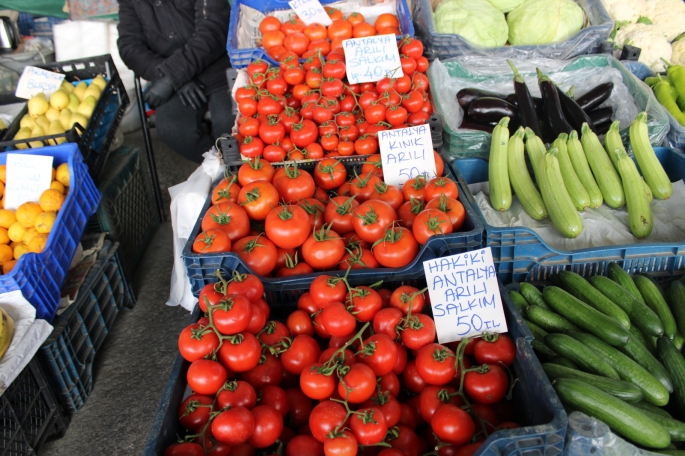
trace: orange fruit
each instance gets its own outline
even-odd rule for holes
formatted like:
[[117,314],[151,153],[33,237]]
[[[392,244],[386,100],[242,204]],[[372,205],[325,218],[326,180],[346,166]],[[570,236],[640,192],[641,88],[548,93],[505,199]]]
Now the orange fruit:
[[21,245],[24,243],[20,242],[14,242],[14,241],[10,243],[9,246],[14,250],[15,247],[19,245]]
[[14,242],[22,242],[23,236],[27,228],[25,227],[19,222],[15,222],[7,231],[7,235],[8,235],[10,240]]
[[0,264],[10,261],[13,259],[13,253],[12,248],[8,245],[3,245],[5,244],[1,245],[0,246]]
[[53,211],[48,211],[40,213],[36,218],[35,227],[38,233],[42,234],[46,233],[50,233],[53,227],[57,214]]
[[0,182],[0,197],[4,197],[4,193],[5,187],[4,183]]
[[7,274],[12,271],[17,261],[18,260],[13,260],[5,263],[3,263],[2,268],[4,274]]
[[6,165],[0,165],[0,182],[1,180],[4,184],[6,181]]
[[29,251],[36,253],[40,253],[44,248],[47,242],[48,234],[36,234],[31,240],[28,244]]
[[68,163],[63,163],[57,167],[56,171],[55,180],[61,182],[65,187],[69,187],[70,183],[70,179],[68,167]]
[[8,230],[4,228],[0,227],[0,244],[8,244],[10,243],[10,239],[8,235]]
[[8,229],[17,221],[16,215],[14,211],[6,209],[0,209],[0,227]]
[[63,203],[65,198],[63,194],[58,190],[50,188],[52,189],[45,190],[41,195],[39,199],[39,205],[43,211],[58,211],[61,207]]
[[30,251],[29,247],[23,244],[19,244],[14,248],[13,255],[14,259],[18,260],[23,255],[27,253]]
[[22,240],[23,243],[28,245],[32,238],[38,233],[35,227],[29,227],[31,228],[27,228],[23,235]]
[[57,190],[63,195],[67,194],[66,193],[66,188],[61,182],[57,181],[53,181],[50,186],[51,189],[53,189]]
[[[18,221],[25,227],[29,228],[35,225],[35,221],[37,216],[43,211],[38,203],[32,202],[26,202],[18,207],[16,214],[16,221]],[[0,222],[0,226],[2,226],[1,221]]]

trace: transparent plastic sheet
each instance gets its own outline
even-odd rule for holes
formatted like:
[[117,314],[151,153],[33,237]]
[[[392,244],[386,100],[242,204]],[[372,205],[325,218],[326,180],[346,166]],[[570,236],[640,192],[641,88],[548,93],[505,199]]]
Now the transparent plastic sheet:
[[[602,82],[614,81],[614,89],[610,97],[601,107],[611,106],[614,111],[614,118],[621,121],[621,133],[627,145],[628,127],[639,111],[647,111],[650,140],[653,145],[661,145],[669,129],[668,113],[656,100],[650,88],[638,79],[617,60],[607,55],[580,57],[566,61],[548,59],[512,60],[519,71],[523,75],[532,96],[540,96],[535,68],[539,68],[566,92],[573,85],[575,97],[580,96]],[[463,88],[478,88],[506,95],[513,92],[513,73],[506,61],[499,58],[477,57],[466,57],[458,59],[435,60],[429,68],[428,75],[434,95],[435,106],[443,120],[447,151],[451,158],[488,158],[491,135],[485,132],[458,129],[465,115],[456,100],[456,94]]]
[[[572,38],[561,43],[544,45],[508,46],[489,48],[482,48],[472,45],[459,35],[453,34],[439,34],[435,27],[433,8],[431,0],[413,0],[413,15],[416,35],[420,37],[427,48],[427,52],[443,59],[452,57],[473,56],[482,56],[515,59],[529,59],[546,58],[563,60],[586,54],[599,53],[603,42],[607,40],[613,28],[614,23],[600,0],[575,0],[586,14],[586,26]],[[436,5],[440,2],[432,2]]]

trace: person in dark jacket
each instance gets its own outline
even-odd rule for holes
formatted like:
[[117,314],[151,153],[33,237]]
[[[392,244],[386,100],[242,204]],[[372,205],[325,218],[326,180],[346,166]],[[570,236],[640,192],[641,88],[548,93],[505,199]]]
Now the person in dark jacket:
[[[214,146],[214,140],[225,133],[230,133],[234,118],[231,112],[231,101],[227,86],[226,69],[231,66],[226,51],[226,45],[230,13],[228,0],[119,0],[119,33],[118,46],[121,58],[138,76],[151,82],[145,90],[144,98],[150,107],[156,109],[156,126],[160,139],[187,159],[202,162],[202,154]],[[210,111],[213,131],[209,134],[203,130],[203,122],[208,106]]]

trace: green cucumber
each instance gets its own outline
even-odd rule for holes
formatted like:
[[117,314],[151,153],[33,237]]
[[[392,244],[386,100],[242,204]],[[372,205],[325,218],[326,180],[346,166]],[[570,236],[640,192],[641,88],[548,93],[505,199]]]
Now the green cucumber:
[[657,285],[649,278],[642,275],[635,275],[633,279],[637,287],[648,306],[659,316],[664,328],[664,333],[669,339],[673,340],[677,331],[677,326],[673,315]]
[[631,339],[633,339],[641,344],[645,348],[654,356],[656,356],[656,341],[648,341],[648,337],[653,339],[653,336],[645,336],[636,326],[631,326],[630,331],[631,335]]
[[673,384],[670,375],[666,369],[650,351],[635,338],[631,337],[630,341],[624,346],[617,348],[623,353],[628,356],[644,368],[660,381],[669,393],[673,392]]
[[556,355],[558,356],[553,357],[548,360],[549,363],[554,364],[579,371],[580,371],[580,368],[574,363],[569,359],[561,355]]
[[542,366],[549,379],[552,380],[559,378],[573,378],[586,381],[590,385],[597,387],[612,395],[628,402],[636,402],[641,400],[643,396],[642,390],[632,383],[621,380],[610,379],[605,377],[592,374],[569,368],[559,364],[545,363]]
[[598,337],[607,343],[613,346],[618,346],[625,345],[628,341],[630,337],[630,331],[615,319],[602,313],[560,288],[553,286],[548,286],[543,290],[543,294],[547,303],[558,313],[577,326],[586,331]]
[[655,336],[659,336],[663,334],[664,330],[661,321],[656,313],[643,303],[634,298],[631,292],[622,287],[620,284],[604,276],[594,276],[588,280],[593,286],[627,313],[632,324],[638,327],[643,332]]
[[559,274],[562,284],[562,288],[582,301],[608,316],[612,317],[619,321],[626,329],[630,329],[630,319],[627,313],[620,307],[594,287],[585,279],[575,272],[569,271],[561,271]]
[[675,319],[678,330],[681,334],[685,333],[685,284],[679,281],[673,281],[669,287],[667,295],[671,310]]
[[524,282],[520,284],[520,292],[523,297],[527,300],[530,305],[536,305],[542,308],[547,310],[551,310],[548,304],[544,301],[542,293],[538,288],[534,286]]
[[663,408],[654,405],[643,400],[630,405],[632,405],[637,408],[648,411],[654,414],[658,414],[664,417],[669,418],[673,417]]
[[568,358],[582,370],[588,372],[598,375],[616,379],[620,378],[616,370],[596,352],[578,340],[566,334],[550,334],[544,338],[546,345],[556,352],[563,356]]
[[685,343],[685,337],[683,337],[679,330],[676,334],[675,338],[673,339],[673,343],[678,350],[682,351],[683,346]]
[[529,305],[526,299],[517,291],[512,290],[508,292],[511,300],[519,311],[522,316],[525,316],[526,309]]
[[652,419],[663,427],[669,432],[672,442],[680,442],[685,441],[685,423],[679,421],[672,418],[664,417],[663,415],[646,410],[642,410],[645,415]]
[[531,306],[527,309],[526,314],[528,319],[548,332],[557,333],[567,330],[579,329],[578,327],[563,317],[551,310],[547,310],[536,306]]
[[685,450],[669,449],[671,450],[661,450],[655,451],[656,453],[667,456],[685,456]]
[[530,330],[533,335],[535,339],[544,339],[544,338],[548,333],[548,332],[539,326],[532,322],[528,320],[524,319],[524,321]]
[[537,354],[542,354],[548,357],[555,357],[559,355],[546,345],[543,340],[535,339],[531,341],[531,345]]
[[677,416],[682,419],[685,418],[685,360],[680,352],[671,341],[664,337],[660,337],[657,342],[657,351],[658,357],[670,374],[673,382],[674,388],[673,395],[675,399],[675,404],[677,408]]
[[615,262],[610,262],[608,268],[608,277],[612,280],[616,282],[630,292],[635,298],[644,303],[644,300],[641,295],[634,283],[631,276]]
[[579,379],[556,379],[552,383],[562,402],[567,403],[586,414],[596,418],[605,423],[615,432],[639,444],[652,448],[667,448],[671,441],[670,435],[663,427],[647,416],[642,411],[598,388],[589,385]]
[[644,399],[649,402],[659,406],[667,405],[669,398],[669,392],[656,377],[636,362],[616,349],[603,342],[596,337],[585,333],[570,330],[567,334],[580,342],[599,355],[602,360],[611,366],[618,374],[620,379],[631,382],[643,390]]

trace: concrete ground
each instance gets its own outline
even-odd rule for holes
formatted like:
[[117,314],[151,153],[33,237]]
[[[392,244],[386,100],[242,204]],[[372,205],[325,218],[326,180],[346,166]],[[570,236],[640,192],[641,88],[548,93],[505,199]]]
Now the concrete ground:
[[[167,221],[160,228],[148,247],[135,275],[134,287],[136,291],[137,305],[133,310],[120,312],[115,325],[97,354],[94,363],[94,383],[93,390],[83,408],[74,414],[65,436],[45,444],[39,452],[40,456],[65,455],[73,456],[90,455],[140,455],[144,447],[177,352],[177,337],[184,326],[188,324],[190,314],[182,307],[169,307],[165,305],[169,295],[171,273],[173,262],[171,224]],[[154,151],[167,215],[170,200],[167,188],[183,181],[196,169],[197,165],[179,156],[159,141],[153,129]],[[142,132],[138,131],[125,136],[124,144],[137,147],[145,154]]]

